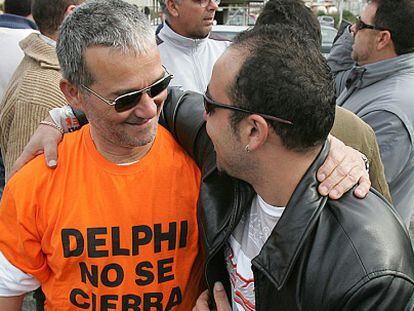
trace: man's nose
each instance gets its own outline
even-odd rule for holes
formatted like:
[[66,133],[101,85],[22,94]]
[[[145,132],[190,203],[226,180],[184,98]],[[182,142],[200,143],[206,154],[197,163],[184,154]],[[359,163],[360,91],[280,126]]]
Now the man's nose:
[[153,98],[149,96],[150,95],[146,92],[144,93],[143,93],[139,103],[138,104],[135,108],[134,112],[136,116],[140,117],[141,118],[145,118],[149,119],[155,117],[157,114],[157,106]]
[[219,7],[216,1],[214,0],[210,0],[208,7],[209,10],[212,10],[217,11],[218,7]]

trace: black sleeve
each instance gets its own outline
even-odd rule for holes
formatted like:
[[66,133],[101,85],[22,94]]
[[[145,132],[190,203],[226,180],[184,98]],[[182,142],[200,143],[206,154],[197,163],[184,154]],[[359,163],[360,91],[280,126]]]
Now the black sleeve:
[[340,310],[354,311],[363,310],[387,311],[392,310],[399,310],[403,311],[414,310],[414,286],[413,281],[407,277],[401,276],[395,275],[389,275],[377,277],[370,280],[360,287],[350,298]]
[[177,141],[196,162],[201,168],[207,156],[207,155],[212,152],[211,143],[205,129],[205,122],[203,118],[204,107],[203,106],[203,97],[200,93],[188,91],[185,92],[178,88],[172,87],[174,88],[169,89],[169,93],[160,118],[160,124],[167,128],[173,135]]
[[80,126],[81,128],[84,125],[88,124],[88,120],[87,120],[86,116],[83,111],[75,109],[72,106],[71,108],[73,113],[77,119]]

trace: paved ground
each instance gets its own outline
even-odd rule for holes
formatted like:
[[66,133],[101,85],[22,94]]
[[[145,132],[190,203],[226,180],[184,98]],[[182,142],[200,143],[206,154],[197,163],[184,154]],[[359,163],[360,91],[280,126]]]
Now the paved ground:
[[35,306],[35,302],[33,298],[32,299],[32,294],[28,294],[25,299],[23,304],[22,311],[34,311],[36,310]]

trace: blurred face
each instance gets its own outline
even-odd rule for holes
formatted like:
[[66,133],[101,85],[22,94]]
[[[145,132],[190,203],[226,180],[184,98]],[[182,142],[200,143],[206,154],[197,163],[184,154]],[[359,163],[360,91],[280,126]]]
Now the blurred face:
[[[84,96],[83,109],[89,120],[93,137],[96,144],[100,144],[112,149],[123,148],[134,148],[152,144],[156,135],[159,115],[167,93],[166,89],[153,98],[144,93],[136,106],[122,112],[117,112],[114,107],[108,105],[88,91],[81,89]],[[93,47],[86,50],[84,55],[87,67],[92,74],[94,81],[89,88],[111,102],[120,95],[147,87],[163,77],[164,72],[157,49],[155,45],[147,54],[130,53],[126,55],[117,50],[106,47]]]
[[[368,64],[372,62],[372,56],[375,51],[376,47],[376,38],[378,34],[377,30],[368,29],[364,29],[358,30],[354,24],[351,28],[354,38],[354,43],[352,47],[352,57],[359,65],[363,65]],[[369,3],[364,10],[361,15],[361,20],[365,23],[370,25],[374,25],[374,20],[377,7],[376,3]]]
[[171,19],[171,26],[173,30],[183,36],[190,38],[198,39],[207,37],[212,28],[214,19],[215,13],[218,8],[218,6],[214,1],[210,1],[206,7],[202,7],[199,0],[180,0],[182,1],[176,4],[177,16],[173,16]]
[[[220,171],[224,171],[230,175],[236,177],[240,177],[240,173],[244,168],[245,145],[237,133],[235,133],[231,125],[231,119],[232,111],[227,109],[214,108],[208,115],[205,111],[204,116],[206,123],[207,132],[213,143],[216,154],[217,167]],[[227,93],[228,90],[239,70],[241,64],[237,60],[240,58],[237,52],[228,49],[218,60],[214,66],[210,83],[208,87],[209,97],[215,101],[225,104],[233,105]]]

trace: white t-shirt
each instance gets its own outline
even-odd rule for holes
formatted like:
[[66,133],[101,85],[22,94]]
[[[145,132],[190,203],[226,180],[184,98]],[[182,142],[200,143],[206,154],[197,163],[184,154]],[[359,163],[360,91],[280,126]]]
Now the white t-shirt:
[[267,204],[258,194],[253,201],[250,210],[245,213],[230,237],[228,242],[228,246],[225,253],[226,261],[232,288],[232,306],[233,310],[255,310],[255,294],[253,273],[251,267],[251,261],[257,256],[279,220],[285,208],[283,207],[277,207]]

